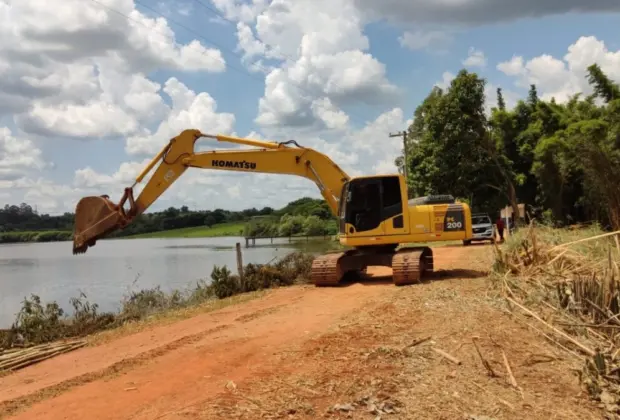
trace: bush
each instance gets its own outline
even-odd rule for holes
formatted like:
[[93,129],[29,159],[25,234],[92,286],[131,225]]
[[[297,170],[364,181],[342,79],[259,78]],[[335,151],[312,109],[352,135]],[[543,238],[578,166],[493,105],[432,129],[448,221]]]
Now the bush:
[[30,299],[25,298],[13,324],[10,330],[4,332],[3,336],[0,336],[0,346],[7,347],[13,344],[38,344],[53,341],[60,339],[86,335],[112,326],[116,321],[115,315],[111,313],[97,313],[98,305],[83,301],[86,297],[82,292],[79,298],[72,298],[70,302],[74,310],[73,316],[69,319],[65,316],[63,309],[55,302],[48,303],[43,305],[39,296],[32,294]]
[[286,286],[309,281],[313,256],[298,252],[293,252],[273,264],[247,264],[244,268],[243,281],[226,267],[213,266],[210,285],[200,280],[193,289],[185,293],[175,290],[169,293],[164,292],[158,287],[133,292],[123,299],[120,311],[116,313],[98,313],[98,304],[91,304],[82,292],[79,298],[69,299],[74,312],[70,318],[56,302],[42,304],[39,296],[33,295],[22,302],[22,306],[10,330],[0,331],[0,347],[10,347],[14,345],[22,345],[39,344],[64,338],[81,337],[103,330],[117,327],[128,322],[144,319],[154,314],[199,304],[215,299],[222,299],[243,293],[278,287]]
[[68,231],[43,231],[39,232],[33,231],[25,231],[21,232],[0,232],[0,243],[11,243],[34,242],[68,241],[72,239],[72,232]]

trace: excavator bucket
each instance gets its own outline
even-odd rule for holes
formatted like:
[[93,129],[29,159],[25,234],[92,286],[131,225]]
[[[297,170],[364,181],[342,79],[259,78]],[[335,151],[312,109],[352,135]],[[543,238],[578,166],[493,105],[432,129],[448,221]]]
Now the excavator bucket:
[[76,206],[73,241],[73,254],[80,254],[85,253],[88,248],[94,246],[97,240],[122,227],[126,224],[126,218],[120,206],[109,200],[107,196],[89,196],[81,199]]

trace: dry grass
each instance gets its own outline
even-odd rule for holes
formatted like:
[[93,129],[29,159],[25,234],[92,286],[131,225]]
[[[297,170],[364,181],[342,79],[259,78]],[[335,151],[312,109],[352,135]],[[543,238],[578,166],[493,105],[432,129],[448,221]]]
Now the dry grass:
[[550,340],[581,365],[581,380],[587,391],[611,413],[620,413],[620,335],[620,245],[617,232],[603,232],[596,226],[574,229],[554,229],[543,226],[529,225],[509,240],[503,249],[497,248],[494,278],[507,300],[510,310]]

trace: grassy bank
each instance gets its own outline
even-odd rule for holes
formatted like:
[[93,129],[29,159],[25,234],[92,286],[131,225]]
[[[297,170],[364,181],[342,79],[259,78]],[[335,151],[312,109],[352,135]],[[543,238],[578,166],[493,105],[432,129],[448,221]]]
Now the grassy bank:
[[210,227],[204,226],[176,229],[140,234],[129,236],[126,238],[195,238],[214,237],[237,236],[242,236],[246,222],[232,222],[230,223],[224,223],[215,225]]
[[556,345],[568,360],[572,360],[585,389],[610,412],[620,413],[620,341],[617,336],[620,325],[620,242],[617,235],[602,232],[597,226],[574,229],[555,229],[544,226],[531,226],[520,230],[515,236],[509,238],[501,250],[497,249],[493,280],[504,299],[506,310],[511,312],[516,318],[541,334]]
[[[140,234],[123,237],[119,237],[119,239],[145,238],[198,238],[213,237],[242,236],[245,225],[245,222],[235,222],[233,223],[222,223],[211,227],[203,226],[162,231]],[[0,243],[46,242],[65,241],[72,241],[72,231],[24,231],[22,232],[8,232],[0,233]]]
[[25,346],[51,342],[65,338],[83,337],[94,333],[117,328],[169,312],[189,309],[248,293],[279,287],[309,282],[313,256],[294,252],[271,264],[248,264],[244,267],[243,280],[233,273],[225,266],[215,266],[211,274],[211,282],[199,281],[194,288],[186,291],[175,290],[167,294],[159,288],[141,290],[126,296],[121,303],[121,309],[117,312],[100,312],[97,304],[90,302],[85,294],[69,300],[73,310],[71,314],[66,313],[57,302],[44,303],[36,294],[24,299],[22,306],[11,328],[7,330],[0,330],[0,348],[8,348],[16,345]]
[[68,241],[72,240],[72,231],[22,231],[20,232],[0,232],[0,243],[12,243],[35,242],[45,242]]

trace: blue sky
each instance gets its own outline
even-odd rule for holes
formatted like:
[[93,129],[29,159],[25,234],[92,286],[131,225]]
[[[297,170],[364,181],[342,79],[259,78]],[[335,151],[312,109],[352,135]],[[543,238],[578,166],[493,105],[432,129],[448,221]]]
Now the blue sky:
[[[588,11],[569,13],[568,3],[523,2],[523,13],[502,0],[486,6],[487,0],[463,0],[458,13],[450,13],[451,2],[363,0],[309,1],[171,0],[166,2],[121,0],[66,0],[60,10],[29,0],[0,0],[0,52],[0,121],[0,202],[13,205],[25,201],[52,215],[73,209],[80,196],[106,193],[115,198],[162,145],[184,127],[280,140],[294,138],[329,155],[353,175],[395,171],[393,161],[400,149],[398,142],[387,137],[388,132],[404,129],[413,112],[434,85],[447,82],[462,68],[478,72],[488,80],[491,105],[495,104],[495,87],[502,86],[509,105],[526,94],[528,83],[536,83],[540,94],[560,100],[587,88],[584,69],[595,59],[610,76],[620,81],[620,6],[605,0],[592,1]],[[305,195],[319,196],[317,188],[307,180],[273,175],[256,175],[195,170],[175,183],[151,209],[188,205],[193,208],[239,208],[281,205]],[[262,71],[252,71],[252,64],[261,59]],[[409,32],[409,47],[401,42],[405,32]],[[177,94],[174,104],[164,88]],[[470,54],[476,55],[468,65],[463,64]],[[184,47],[195,39],[202,44]],[[222,58],[226,67],[215,65]]]

